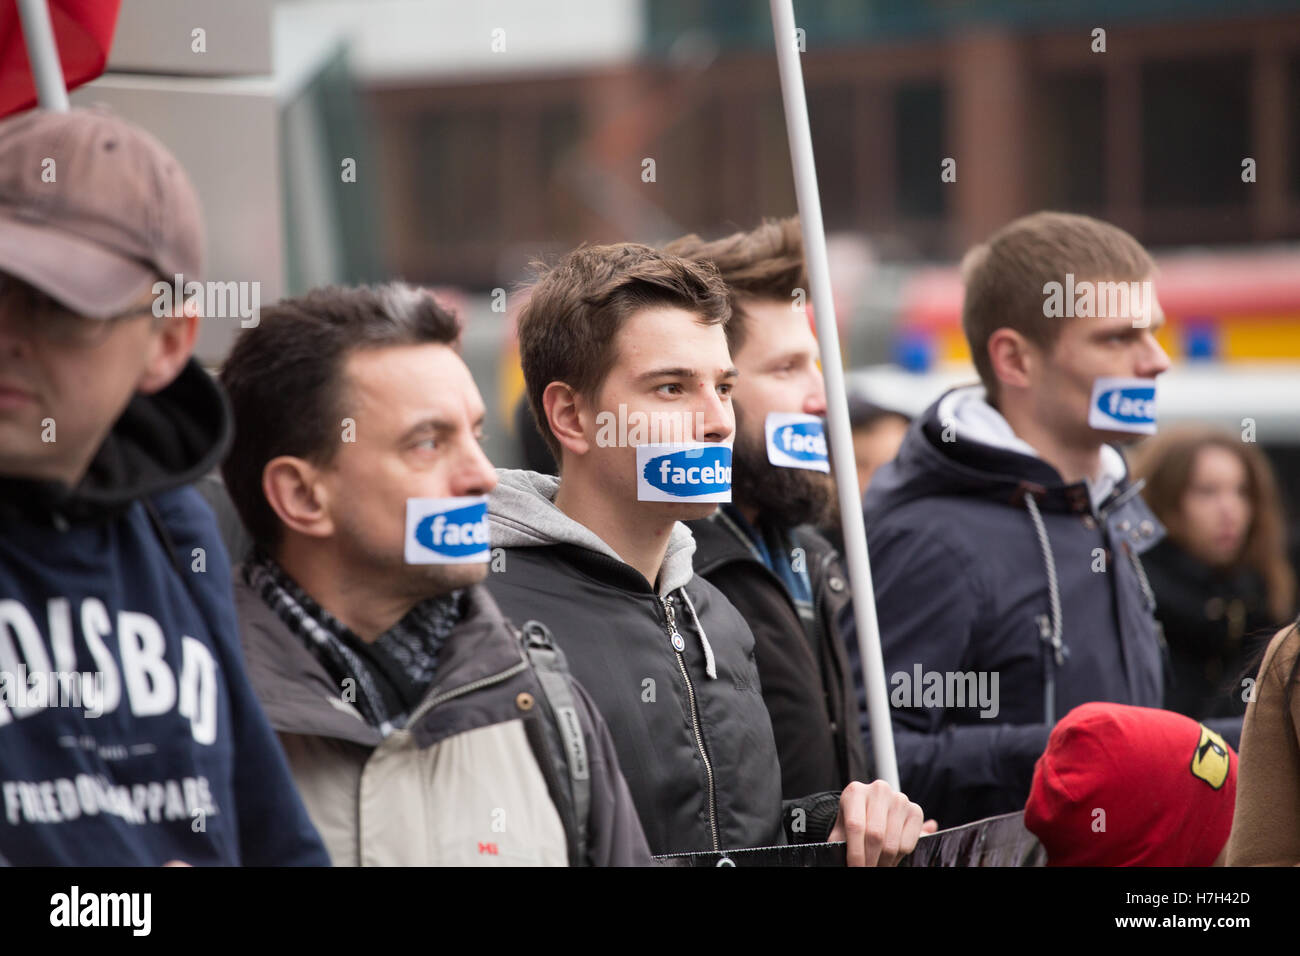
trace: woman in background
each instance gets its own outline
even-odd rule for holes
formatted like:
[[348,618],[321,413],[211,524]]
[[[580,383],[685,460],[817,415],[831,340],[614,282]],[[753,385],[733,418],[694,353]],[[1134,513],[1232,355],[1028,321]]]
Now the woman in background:
[[1172,673],[1166,689],[1165,707],[1198,719],[1244,715],[1251,685],[1245,670],[1277,628],[1292,619],[1296,579],[1286,559],[1285,525],[1274,475],[1265,457],[1253,443],[1243,443],[1233,433],[1205,427],[1175,427],[1142,444],[1134,453],[1133,476],[1145,479],[1144,498],[1168,530],[1168,537],[1141,557],[1157,602],[1156,615],[1163,626],[1170,653]]

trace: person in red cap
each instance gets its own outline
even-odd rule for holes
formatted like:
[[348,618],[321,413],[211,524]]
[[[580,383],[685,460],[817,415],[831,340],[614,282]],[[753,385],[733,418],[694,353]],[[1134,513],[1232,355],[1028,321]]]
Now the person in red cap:
[[1076,707],[1052,729],[1047,749],[1036,765],[1024,823],[1045,846],[1049,866],[1221,866],[1231,826],[1236,793],[1237,755],[1221,736],[1187,716],[1163,710],[1109,703],[1089,703]]

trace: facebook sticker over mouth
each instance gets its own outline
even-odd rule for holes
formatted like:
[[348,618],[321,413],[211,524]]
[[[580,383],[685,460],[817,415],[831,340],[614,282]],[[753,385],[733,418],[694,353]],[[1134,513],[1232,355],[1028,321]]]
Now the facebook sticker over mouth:
[[490,538],[486,496],[464,496],[448,498],[411,498],[406,501],[405,561],[409,564],[452,564],[487,562],[490,558]]
[[639,501],[725,503],[731,502],[732,447],[726,444],[693,442],[682,443],[645,444],[637,446],[637,496]]
[[1154,379],[1121,377],[1100,377],[1095,380],[1092,393],[1088,423],[1092,428],[1109,431],[1120,431],[1147,435],[1156,433],[1156,383]]
[[767,417],[765,424],[767,449],[769,462],[774,466],[806,469],[829,473],[828,452],[823,422],[819,417],[800,413],[771,412]]

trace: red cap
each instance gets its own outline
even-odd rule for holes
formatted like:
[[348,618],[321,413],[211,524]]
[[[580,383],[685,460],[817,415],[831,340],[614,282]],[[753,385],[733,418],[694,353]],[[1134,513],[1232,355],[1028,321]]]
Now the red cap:
[[1053,728],[1046,751],[1037,762],[1024,822],[1044,845],[1051,866],[1210,866],[1218,856],[1229,837],[1235,800],[1237,755],[1221,736],[1188,717],[1168,711],[1107,703],[1088,703],[1075,708]]

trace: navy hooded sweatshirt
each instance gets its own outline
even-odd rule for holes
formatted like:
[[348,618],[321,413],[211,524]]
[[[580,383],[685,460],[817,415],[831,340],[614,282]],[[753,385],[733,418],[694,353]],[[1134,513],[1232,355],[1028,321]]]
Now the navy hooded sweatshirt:
[[188,484],[217,464],[230,439],[230,415],[222,392],[196,363],[190,362],[170,386],[154,395],[133,397],[75,490],[55,482],[0,477],[0,855],[14,865],[158,865],[175,859],[195,865],[329,865],[326,853],[297,793],[284,757],[245,676],[232,597],[229,563],[209,508]]
[[[1154,600],[1141,565],[1141,554],[1160,540],[1165,532],[1127,476],[1121,455],[1113,448],[1104,448],[1105,484],[1069,483],[1010,432],[1010,428],[983,400],[982,388],[949,391],[912,424],[897,457],[874,475],[864,503],[874,586],[902,789],[944,828],[1024,808],[1035,766],[1054,723],[1081,702],[1104,701],[1160,708],[1165,666],[1163,639],[1153,614]],[[850,613],[842,623],[867,730],[856,630]],[[999,427],[1006,433],[985,442]]]

